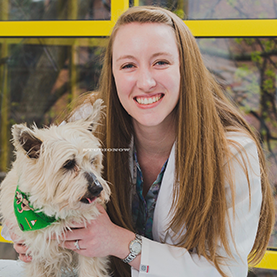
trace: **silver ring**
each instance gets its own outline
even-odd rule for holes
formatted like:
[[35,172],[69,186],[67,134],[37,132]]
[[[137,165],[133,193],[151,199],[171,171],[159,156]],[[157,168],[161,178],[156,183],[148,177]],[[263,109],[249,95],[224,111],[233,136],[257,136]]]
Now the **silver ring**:
[[79,241],[80,240],[76,240],[74,244],[75,248],[78,250],[80,250]]

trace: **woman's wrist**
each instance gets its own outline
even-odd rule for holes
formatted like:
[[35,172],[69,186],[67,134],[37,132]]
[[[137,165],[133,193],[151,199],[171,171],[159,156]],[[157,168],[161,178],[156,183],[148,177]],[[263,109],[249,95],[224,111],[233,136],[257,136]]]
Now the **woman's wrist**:
[[[111,254],[123,260],[129,255],[130,251],[129,246],[131,241],[133,241],[136,237],[135,233],[132,232],[126,229],[117,226],[118,230],[117,228],[116,242],[114,246],[114,252]],[[140,255],[141,257],[140,253],[137,257],[132,260],[129,264],[134,268],[138,270],[140,265]]]
[[115,241],[114,248],[113,246],[113,251],[112,255],[117,257],[121,259],[124,259],[129,253],[129,243],[135,238],[135,234],[132,232],[128,230],[118,226],[116,226],[116,233],[117,233],[114,239]]

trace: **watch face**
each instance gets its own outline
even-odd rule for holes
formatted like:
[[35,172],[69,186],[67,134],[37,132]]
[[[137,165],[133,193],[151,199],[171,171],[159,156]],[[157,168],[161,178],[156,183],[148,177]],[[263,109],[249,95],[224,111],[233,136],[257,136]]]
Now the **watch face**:
[[133,242],[130,246],[130,251],[136,254],[139,254],[141,251],[141,243],[137,241],[133,241]]

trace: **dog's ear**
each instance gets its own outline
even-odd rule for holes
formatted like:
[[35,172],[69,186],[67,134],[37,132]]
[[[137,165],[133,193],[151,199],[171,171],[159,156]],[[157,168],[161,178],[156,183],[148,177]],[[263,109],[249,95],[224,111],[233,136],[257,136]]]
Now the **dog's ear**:
[[[105,107],[102,105],[104,101],[101,99],[97,99],[93,104],[92,106],[91,101],[85,101],[85,103],[80,106],[69,118],[67,122],[69,123],[74,122],[78,122],[78,124],[83,126],[90,131],[93,132],[95,131],[98,124],[102,115],[103,115],[102,109]],[[62,125],[66,124],[65,123],[64,121],[61,125]]]
[[97,99],[93,104],[92,106],[90,101],[85,103],[70,117],[69,122],[74,122],[78,121],[79,125],[80,124],[93,133],[95,131],[98,124],[102,115],[103,115],[102,108],[103,110],[103,100],[101,99]]
[[38,158],[40,154],[40,150],[42,142],[42,141],[35,136],[34,132],[23,124],[19,124],[21,125],[15,125],[12,127],[12,131],[14,143],[15,146],[18,150],[21,146],[26,153],[29,157],[33,159],[37,159]]
[[92,113],[87,117],[85,121],[88,125],[87,129],[92,132],[94,132],[96,129],[98,123],[99,123],[102,113],[103,105],[102,105],[104,101],[101,99],[97,99],[94,103],[92,107]]

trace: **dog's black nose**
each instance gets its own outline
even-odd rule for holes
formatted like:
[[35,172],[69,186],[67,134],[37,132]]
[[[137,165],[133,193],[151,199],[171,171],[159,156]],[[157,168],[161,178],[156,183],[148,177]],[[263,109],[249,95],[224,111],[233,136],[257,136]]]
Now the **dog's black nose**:
[[88,189],[91,194],[96,197],[99,196],[99,195],[103,189],[102,185],[100,183],[95,175],[91,172],[92,173],[85,173],[85,178],[87,179],[88,183]]
[[80,200],[82,202],[86,204],[90,204],[93,203],[96,198],[100,196],[101,192],[103,189],[102,185],[101,185],[96,176],[92,173],[87,173],[86,171],[85,175],[85,179],[86,178],[88,182],[87,191],[84,195]]
[[99,185],[91,185],[91,183],[88,187],[89,192],[95,197],[98,197],[103,189],[102,185],[99,183]]

